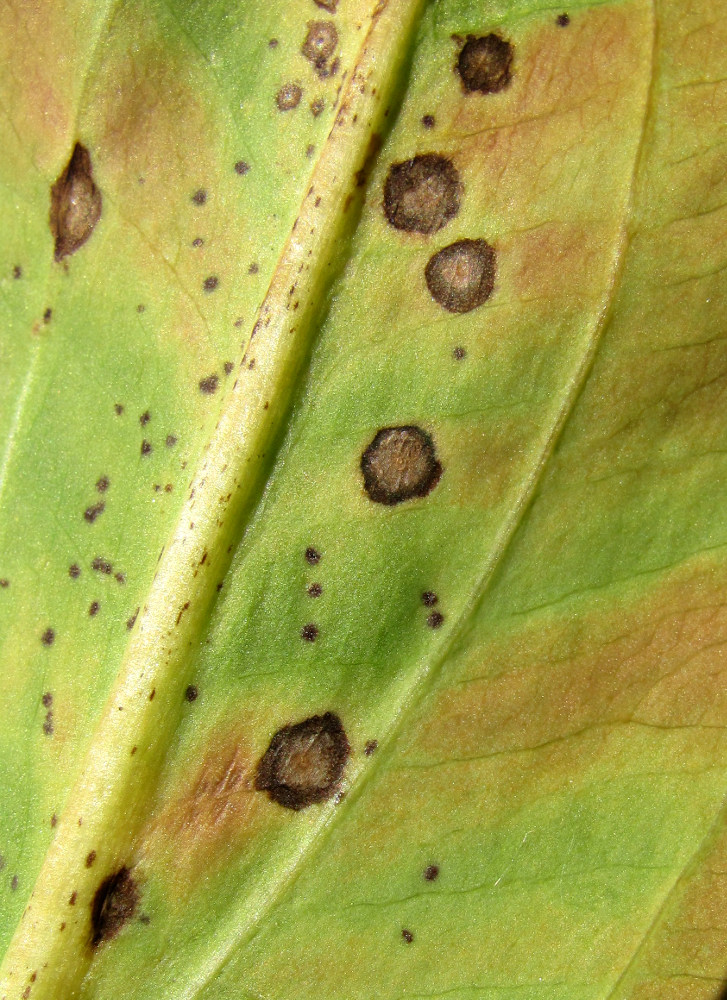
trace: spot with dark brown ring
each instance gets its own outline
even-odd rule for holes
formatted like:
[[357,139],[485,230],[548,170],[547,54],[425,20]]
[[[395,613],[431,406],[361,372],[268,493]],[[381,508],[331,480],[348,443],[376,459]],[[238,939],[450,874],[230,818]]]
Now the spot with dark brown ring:
[[299,104],[302,97],[302,90],[300,86],[294,83],[288,83],[281,87],[276,96],[276,102],[277,106],[280,111],[288,111],[296,108]]
[[54,257],[56,262],[76,252],[90,237],[102,214],[102,195],[93,180],[90,154],[82,144],[76,143],[68,164],[51,189],[50,227],[54,240]]
[[258,763],[255,778],[255,789],[266,792],[272,800],[285,807],[296,811],[334,797],[339,790],[346,763],[350,755],[350,746],[340,719],[335,713],[327,712],[323,715],[315,715],[297,724],[284,726],[275,733],[265,753]]
[[91,903],[91,923],[92,931],[91,944],[94,949],[103,943],[116,937],[122,928],[134,915],[140,900],[140,891],[128,867],[124,866],[105,878],[100,884]]
[[512,66],[514,50],[512,44],[497,34],[492,33],[479,37],[469,35],[459,54],[456,67],[461,79],[463,88],[466,93],[478,92],[486,94],[500,92],[510,84],[512,77]]
[[466,349],[460,346],[458,346],[453,349],[452,354],[453,358],[458,361],[465,358],[467,353]]
[[234,169],[236,174],[240,176],[244,176],[248,173],[250,169],[250,165],[246,161],[242,160],[238,160],[234,165]]
[[321,76],[327,76],[330,72],[328,61],[335,51],[338,44],[338,34],[335,24],[330,21],[310,21],[308,25],[308,31],[301,47],[302,54],[315,68]]
[[95,600],[90,603],[88,612],[89,616],[94,617],[97,615],[100,609],[100,601]]
[[434,115],[429,114],[425,114],[421,119],[421,123],[424,128],[429,129],[433,129],[436,124]]
[[430,628],[435,629],[440,628],[444,620],[444,616],[441,612],[435,611],[430,614],[427,618],[427,624]]
[[432,298],[447,311],[455,313],[468,312],[486,302],[494,288],[496,273],[496,254],[494,248],[483,239],[463,239],[443,248],[431,257],[425,268],[425,280]]
[[462,192],[459,174],[451,160],[438,154],[430,153],[416,156],[411,159],[391,165],[384,186],[384,212],[390,224],[400,230],[428,235],[438,231],[458,214]]
[[77,579],[81,575],[81,571],[80,567],[76,564],[72,564],[69,568],[68,572],[70,577],[73,579]]
[[566,13],[561,13],[556,19],[556,24],[560,27],[567,27],[570,23],[570,16]]
[[442,474],[442,467],[436,456],[434,441],[428,433],[416,426],[400,426],[380,429],[362,455],[360,464],[364,482],[364,489],[372,501],[391,506],[407,500],[424,497],[437,485]]

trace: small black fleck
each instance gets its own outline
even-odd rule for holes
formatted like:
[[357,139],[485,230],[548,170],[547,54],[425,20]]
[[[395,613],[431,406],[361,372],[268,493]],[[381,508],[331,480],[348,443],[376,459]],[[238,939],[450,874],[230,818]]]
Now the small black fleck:
[[127,620],[126,625],[127,630],[131,630],[134,626],[140,609],[138,606],[133,615]]
[[204,291],[208,293],[214,291],[218,287],[219,283],[219,278],[216,276],[209,276],[204,280],[203,285]]
[[436,123],[433,115],[429,114],[425,114],[421,119],[421,123],[424,128],[429,129],[433,129]]
[[198,237],[196,237],[192,242],[192,246],[196,248],[202,247],[204,242],[202,238]]
[[309,597],[316,598],[321,596],[323,589],[321,583],[311,583],[307,588],[307,593]]
[[148,409],[139,417],[140,426],[144,427],[149,423],[151,419],[151,415]]
[[462,187],[457,170],[451,160],[439,154],[430,153],[417,156],[409,160],[392,164],[385,181],[383,206],[386,217],[390,224],[400,230],[428,235],[437,232],[459,213]]
[[91,868],[96,860],[96,851],[92,850],[87,856],[85,862],[85,868]]
[[438,598],[437,594],[431,591],[426,591],[422,593],[421,598],[423,604],[428,607],[435,606],[438,602]]
[[452,355],[455,360],[462,360],[466,357],[467,353],[466,349],[460,346],[456,346],[452,351]]
[[41,640],[42,644],[48,647],[52,646],[55,640],[55,631],[49,627],[42,633]]
[[256,767],[255,788],[267,792],[272,800],[289,809],[300,810],[314,803],[326,801],[337,795],[350,752],[350,747],[339,716],[327,711],[323,716],[315,715],[297,724],[284,726],[274,734],[266,751]]
[[411,944],[414,940],[414,935],[410,930],[406,929],[402,929],[401,935],[404,940],[407,944]]
[[425,268],[425,280],[432,298],[447,311],[455,313],[465,313],[482,305],[490,296],[494,288],[496,273],[496,254],[494,248],[483,239],[463,239],[443,248],[431,257]]
[[319,562],[321,558],[321,554],[313,547],[308,547],[305,552],[305,558],[307,562],[311,565],[315,565]]
[[268,43],[268,47],[272,49],[278,48],[277,47],[279,43],[277,38],[271,38]]
[[116,414],[116,415],[120,416],[124,411],[124,406],[121,404],[117,403],[115,404],[114,405],[114,410]]
[[82,145],[76,142],[69,162],[51,189],[50,229],[54,239],[54,258],[57,263],[67,256],[75,253],[90,237],[102,214],[102,195],[93,180],[90,152]]
[[203,189],[199,189],[192,195],[191,199],[193,203],[199,206],[206,204],[207,198],[207,192]]
[[114,575],[115,580],[121,585],[126,584],[126,578],[123,572],[116,572]]
[[51,321],[52,317],[52,310],[50,307],[45,309],[43,316],[43,320],[46,325]]
[[214,394],[217,390],[219,382],[219,378],[216,373],[208,376],[200,380],[198,384],[200,392],[207,395]]
[[99,501],[99,502],[87,508],[84,512],[84,519],[89,523],[94,523],[99,516],[105,511],[105,501]]
[[459,54],[456,66],[465,92],[496,93],[502,91],[510,84],[512,76],[513,46],[499,35],[493,33],[480,37],[469,35]]
[[134,916],[140,897],[139,889],[128,867],[124,866],[114,873],[108,876],[100,883],[91,904],[92,947],[96,948],[104,942],[115,937],[127,921]]
[[243,176],[247,174],[250,170],[250,166],[246,161],[242,160],[238,160],[234,165],[234,169],[236,174]]
[[430,628],[434,629],[438,629],[442,624],[444,620],[444,616],[441,612],[435,611],[430,614],[427,618],[427,624]]
[[556,24],[561,27],[565,27],[569,25],[570,21],[570,17],[567,13],[563,13],[558,16],[556,20]]
[[439,873],[439,869],[438,865],[432,864],[425,868],[423,875],[425,880],[431,882],[437,880]]
[[319,631],[316,625],[312,623],[304,625],[301,631],[301,637],[304,641],[311,642],[315,642],[318,636]]
[[101,476],[97,481],[95,485],[96,490],[100,493],[103,493],[107,491],[110,485],[109,477],[105,476]]
[[97,615],[100,609],[100,604],[98,600],[94,600],[89,607],[89,616],[94,617]]
[[186,689],[185,694],[185,698],[187,702],[191,703],[197,700],[198,696],[198,688],[194,685],[189,685]]
[[373,502],[391,506],[408,500],[425,497],[438,483],[442,474],[442,467],[436,456],[434,441],[428,433],[416,426],[386,427],[378,431],[362,455],[360,465],[366,493]]
[[0,578],[0,588],[5,589],[9,587],[9,585],[10,581],[6,578]]
[[70,565],[68,570],[69,576],[73,579],[77,579],[81,574],[81,570],[79,566],[75,564]]
[[51,692],[45,692],[43,695],[41,700],[44,707],[49,709],[52,705],[53,701],[53,697]]
[[370,756],[374,754],[378,748],[378,742],[376,739],[367,741],[364,748],[364,753],[366,756]]
[[15,265],[13,268],[13,278],[17,280],[21,278],[23,273],[21,265]]
[[165,443],[167,448],[171,448],[175,446],[177,442],[177,436],[170,434],[167,435]]
[[140,450],[141,456],[148,456],[152,451],[152,446],[150,442],[144,439],[141,444]]
[[95,571],[110,575],[113,569],[112,564],[107,560],[101,557],[95,557],[91,564],[91,568]]
[[299,104],[302,97],[302,90],[300,86],[294,83],[286,83],[278,92],[276,96],[276,102],[277,106],[280,111],[287,111],[295,109]]

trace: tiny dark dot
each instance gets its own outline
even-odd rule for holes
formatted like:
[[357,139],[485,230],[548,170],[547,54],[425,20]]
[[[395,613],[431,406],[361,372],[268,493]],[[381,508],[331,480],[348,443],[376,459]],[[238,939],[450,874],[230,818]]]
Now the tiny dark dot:
[[14,875],[11,881],[10,886],[12,891],[16,891],[18,887],[19,883],[19,879],[17,875]]
[[301,631],[301,638],[305,641],[313,643],[317,638],[319,633],[316,625],[312,623],[304,625]]
[[143,914],[139,916],[139,922],[143,924],[144,925],[149,925],[151,921],[151,919],[147,914]]
[[45,692],[42,697],[42,702],[43,706],[47,708],[51,707],[53,700],[53,696],[51,692]]
[[369,740],[365,745],[364,749],[364,753],[367,757],[373,755],[378,748],[378,740]]
[[152,451],[152,446],[150,442],[144,439],[141,444],[140,452],[142,456],[148,456]]
[[55,631],[51,628],[47,628],[44,632],[41,637],[41,641],[43,645],[49,647],[54,644],[55,638]]
[[0,588],[5,589],[10,586],[9,585],[9,581],[7,578],[4,578],[0,579]]
[[289,83],[281,87],[276,96],[276,102],[277,106],[280,111],[287,111],[295,109],[300,102],[303,93],[301,87],[293,83]]
[[427,129],[433,129],[436,123],[434,116],[430,114],[427,114],[422,117],[421,122],[422,126]]
[[122,585],[126,583],[126,578],[123,572],[116,572],[114,575],[115,579],[118,583]]
[[201,206],[205,204],[207,200],[207,192],[203,189],[198,189],[192,196],[191,200],[195,205]]
[[318,117],[323,111],[325,107],[325,101],[321,98],[316,98],[311,102],[310,107],[311,112],[314,117]]
[[117,415],[121,415],[124,411],[124,406],[121,404],[117,403],[115,404],[114,405],[114,410],[116,414]]
[[98,601],[94,600],[89,607],[89,616],[93,617],[97,615],[100,609],[100,604]]
[[86,857],[85,865],[88,869],[92,867],[96,859],[96,853],[93,849]]
[[421,598],[423,604],[428,607],[435,606],[438,602],[438,596],[434,592],[430,591],[426,591],[422,593]]
[[268,47],[272,49],[276,48],[277,47],[279,43],[277,38],[271,38],[268,43]]
[[13,279],[20,279],[23,273],[21,265],[15,265],[13,269]]
[[404,940],[407,944],[411,944],[414,940],[414,935],[410,930],[406,929],[402,929],[401,935]]
[[311,565],[315,565],[319,562],[321,558],[321,554],[313,547],[308,547],[305,552],[305,558],[307,562]]
[[442,613],[435,611],[430,614],[427,618],[427,624],[430,628],[434,629],[438,629],[442,624],[444,620],[444,616]]
[[308,158],[312,157],[315,151],[315,147],[313,144],[309,144],[306,149],[306,157]]
[[84,519],[89,523],[94,523],[97,519],[105,510],[105,502],[101,501],[88,507],[84,512]]
[[52,309],[49,307],[44,310],[43,319],[44,323],[47,324],[51,321],[52,317]]
[[467,354],[466,349],[460,346],[456,346],[452,351],[452,355],[455,360],[461,360],[465,358]]
[[243,160],[239,160],[235,163],[234,168],[237,175],[243,176],[249,172],[250,168],[249,164]]
[[68,571],[69,575],[72,579],[77,579],[81,574],[81,570],[79,566],[75,563],[70,566]]
[[221,581],[217,583],[216,588],[217,592],[221,591],[223,589],[224,583]]
[[57,817],[55,813],[51,815],[50,824],[51,828],[55,828],[57,824]]
[[177,437],[171,434],[166,437],[165,445],[170,448],[175,446],[177,442]]
[[136,308],[137,313],[141,314],[145,311],[145,307],[146,308],[144,304],[138,304]]
[[204,291],[209,293],[215,290],[218,286],[219,282],[219,278],[216,276],[209,276],[204,280],[203,285]]
[[194,685],[189,685],[186,689],[185,694],[185,698],[187,702],[192,703],[197,699],[198,695],[198,688]]
[[209,395],[214,394],[217,390],[219,382],[218,374],[214,373],[200,380],[198,384],[200,392]]
[[254,262],[249,265],[248,272],[251,275],[256,275],[259,271],[259,265]]
[[563,13],[557,16],[556,22],[559,27],[565,27],[569,25],[570,21],[570,17],[567,13]]
[[97,481],[95,485],[96,490],[100,493],[103,493],[107,491],[110,485],[110,482],[107,476],[101,476]]
[[433,864],[426,867],[423,874],[425,881],[434,881],[438,878],[439,874],[439,867]]
[[226,375],[230,375],[234,368],[234,363],[230,361],[224,362],[224,371]]
[[142,427],[146,426],[151,420],[151,414],[147,409],[139,418],[139,422]]
[[321,583],[313,583],[308,586],[307,591],[308,596],[315,598],[319,597],[322,593],[323,589]]
[[156,693],[155,687],[150,693],[149,697],[149,701],[153,701]]
[[201,247],[203,244],[203,239],[199,237],[198,237],[193,240],[191,245],[196,248]]

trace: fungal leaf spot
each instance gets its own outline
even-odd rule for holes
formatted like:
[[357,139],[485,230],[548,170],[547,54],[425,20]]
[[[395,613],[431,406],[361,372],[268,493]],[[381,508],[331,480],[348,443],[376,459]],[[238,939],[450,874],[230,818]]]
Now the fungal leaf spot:
[[308,25],[308,31],[301,48],[302,54],[315,68],[321,76],[327,76],[332,72],[327,63],[338,45],[338,33],[334,23],[330,21],[310,21]]
[[281,87],[276,96],[276,102],[277,106],[280,111],[286,111],[295,109],[299,104],[302,97],[302,91],[301,87],[293,83],[288,83]]
[[428,235],[442,229],[459,211],[462,189],[458,171],[449,159],[438,154],[429,153],[417,156],[409,160],[393,164],[390,168],[384,186],[384,212],[390,224],[400,230]]
[[54,255],[56,262],[76,252],[89,238],[101,216],[102,208],[102,197],[93,180],[90,154],[82,144],[76,143],[68,164],[51,188],[50,228],[54,239]]
[[442,467],[436,456],[434,442],[430,435],[417,426],[387,427],[379,430],[362,455],[361,464],[365,490],[372,501],[386,505],[394,505],[407,500],[424,497],[437,485],[442,473]]
[[510,84],[512,77],[513,45],[494,32],[485,36],[479,37],[470,35],[459,53],[457,64],[457,70],[461,78],[463,88],[467,93],[478,92],[486,94],[500,92]]
[[138,905],[140,897],[139,888],[128,867],[124,866],[104,879],[100,884],[91,903],[92,947],[96,948],[101,944],[115,937],[126,923],[133,917]]
[[496,251],[483,239],[463,239],[443,248],[431,257],[425,268],[425,280],[432,298],[447,311],[455,313],[469,312],[486,302],[493,291],[496,273]]
[[340,719],[336,714],[328,712],[321,716],[313,716],[297,724],[284,726],[274,734],[267,750],[258,763],[255,780],[255,789],[267,792],[272,801],[292,810],[300,810],[312,804],[328,800],[337,793],[350,752],[350,746]]

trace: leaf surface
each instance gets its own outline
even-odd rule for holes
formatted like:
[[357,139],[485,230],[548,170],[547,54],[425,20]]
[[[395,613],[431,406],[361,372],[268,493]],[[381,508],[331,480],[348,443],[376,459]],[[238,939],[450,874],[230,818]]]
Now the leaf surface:
[[[2,532],[3,750],[3,995],[15,997],[348,997],[717,998],[724,983],[725,622],[724,59],[727,25],[713,4],[614,2],[560,11],[530,3],[341,4],[334,14],[303,0],[280,9],[176,2],[5,10],[3,198],[8,225],[2,284],[8,378],[3,389]],[[330,711],[341,718],[351,750],[339,795],[293,812],[256,787],[256,768],[277,730]],[[420,153],[446,158],[459,175],[459,205],[435,232],[405,232],[386,219],[389,170]],[[382,428],[420,428],[442,467],[422,494],[392,505],[371,501],[360,462]],[[64,262],[54,262],[48,196],[78,141],[88,148],[104,211],[86,243]],[[495,248],[495,287],[486,302],[460,314],[443,309],[426,277],[434,253],[473,239]],[[512,46],[511,82],[496,93],[468,91],[455,67],[467,40],[495,33]],[[92,916],[105,878],[128,869],[135,888],[119,926],[104,940]],[[305,56],[322,23],[335,26],[337,65]]]

